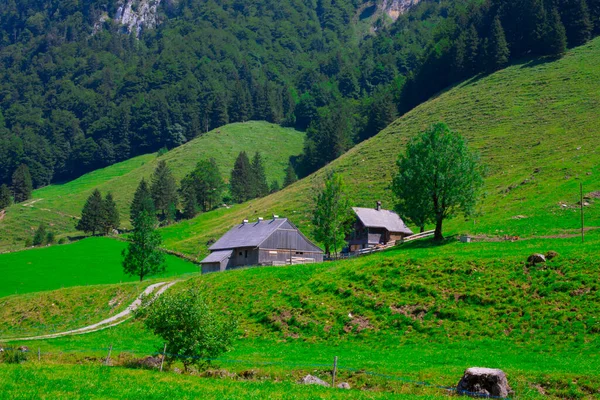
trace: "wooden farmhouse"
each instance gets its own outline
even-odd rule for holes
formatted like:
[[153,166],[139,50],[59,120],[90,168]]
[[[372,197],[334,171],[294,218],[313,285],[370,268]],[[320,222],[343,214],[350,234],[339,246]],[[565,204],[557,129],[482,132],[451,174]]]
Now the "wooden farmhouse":
[[385,210],[381,208],[381,202],[377,202],[376,208],[362,208],[354,207],[353,210],[356,215],[356,220],[353,226],[353,230],[347,238],[349,251],[354,252],[367,248],[383,245],[393,244],[397,241],[401,241],[405,237],[412,235],[413,233],[405,224],[398,214],[389,210]]
[[211,254],[201,261],[202,273],[217,272],[247,266],[283,265],[288,264],[299,264],[319,262],[323,262],[323,251],[309,240],[286,218],[279,218],[275,215],[273,219],[267,220],[260,218],[255,222],[249,222],[245,220],[239,225],[235,226],[209,248]]

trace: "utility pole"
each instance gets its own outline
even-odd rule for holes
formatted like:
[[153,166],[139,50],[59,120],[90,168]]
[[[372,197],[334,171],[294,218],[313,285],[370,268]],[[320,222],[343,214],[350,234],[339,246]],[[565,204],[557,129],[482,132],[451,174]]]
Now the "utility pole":
[[581,235],[582,243],[584,243],[584,205],[583,190],[583,186],[581,182],[580,183],[580,202],[581,222]]

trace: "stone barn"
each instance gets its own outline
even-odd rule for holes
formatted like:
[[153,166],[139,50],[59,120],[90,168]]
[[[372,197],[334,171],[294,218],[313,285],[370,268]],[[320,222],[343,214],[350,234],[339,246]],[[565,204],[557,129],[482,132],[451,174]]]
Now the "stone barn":
[[376,208],[362,208],[354,207],[353,210],[356,216],[352,231],[347,237],[349,252],[355,252],[367,248],[383,245],[393,244],[397,241],[401,241],[405,237],[412,235],[414,234],[405,224],[398,214],[389,210],[382,209],[381,202],[377,202]]
[[286,218],[280,218],[275,215],[272,219],[266,220],[260,218],[255,222],[244,221],[230,230],[209,248],[210,253],[201,263],[203,273],[217,272],[247,266],[258,266],[315,263],[323,261],[323,251],[308,239]]

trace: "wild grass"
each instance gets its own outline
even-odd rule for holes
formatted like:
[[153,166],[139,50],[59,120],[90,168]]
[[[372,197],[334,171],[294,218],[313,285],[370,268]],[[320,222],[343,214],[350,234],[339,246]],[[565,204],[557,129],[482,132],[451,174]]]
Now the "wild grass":
[[75,180],[61,184],[56,184],[34,191],[32,199],[24,203],[14,205],[7,210],[5,218],[0,221],[0,251],[24,248],[24,240],[33,236],[33,232],[42,221],[48,224],[50,229],[62,236],[77,236],[82,234],[76,232],[74,227],[87,197],[97,188],[103,193],[112,192],[121,214],[121,226],[129,227],[129,205],[139,181],[143,178],[149,179],[159,160],[165,160],[172,170],[175,177],[179,180],[192,170],[200,159],[211,157],[215,158],[223,176],[227,181],[236,157],[243,149],[251,155],[258,151],[263,155],[268,182],[276,180],[282,184],[289,158],[302,152],[304,133],[295,130],[264,122],[248,122],[228,125],[207,133],[159,157],[155,154],[144,155],[86,174]]
[[[452,88],[401,117],[375,137],[357,146],[319,172],[276,194],[227,210],[221,210],[203,215],[192,221],[164,229],[164,235],[170,247],[191,254],[206,254],[206,241],[216,238],[244,218],[269,217],[272,213],[291,218],[305,233],[310,235],[311,209],[315,191],[327,170],[335,169],[345,177],[354,206],[373,207],[378,199],[388,208],[393,207],[393,197],[389,187],[398,155],[408,140],[432,123],[443,121],[466,137],[471,147],[479,152],[488,171],[482,201],[476,215],[468,219],[458,218],[446,224],[446,233],[467,233],[496,238],[506,236],[533,237],[577,235],[580,225],[579,202],[579,183],[583,184],[586,195],[600,190],[600,168],[598,164],[600,99],[597,83],[600,79],[600,38],[570,51],[560,60],[534,60],[521,62],[491,75],[474,78]],[[598,201],[593,196],[586,200],[586,226],[600,227]]]
[[[94,237],[66,245],[60,245],[21,251],[12,253],[0,254],[0,275],[2,279],[0,285],[0,297],[18,294],[52,290],[69,287],[139,281],[139,278],[128,276],[123,273],[121,252],[127,244],[110,238]],[[198,272],[198,267],[192,263],[183,260],[175,256],[167,255],[167,272],[157,277],[164,278]]]

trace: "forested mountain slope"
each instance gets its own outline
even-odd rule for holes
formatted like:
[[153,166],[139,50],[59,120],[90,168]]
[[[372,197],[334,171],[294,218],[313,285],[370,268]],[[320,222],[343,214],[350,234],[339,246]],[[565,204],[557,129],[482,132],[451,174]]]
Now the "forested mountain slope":
[[24,240],[32,237],[34,231],[42,222],[47,224],[48,229],[58,234],[80,235],[75,230],[75,225],[87,198],[95,189],[99,189],[103,194],[112,193],[119,209],[122,227],[129,226],[129,207],[135,191],[142,178],[149,180],[159,161],[164,160],[178,181],[195,168],[197,161],[215,158],[223,178],[228,180],[236,158],[239,152],[245,151],[252,156],[256,152],[260,152],[263,158],[268,182],[277,181],[281,186],[289,158],[301,154],[304,134],[291,128],[283,128],[277,125],[263,122],[247,122],[228,125],[212,131],[181,146],[159,157],[155,153],[140,156],[87,174],[75,180],[62,184],[51,185],[33,192],[33,198],[25,203],[12,205],[0,221],[0,249],[22,249]]
[[[600,98],[597,83],[600,79],[600,38],[571,51],[564,58],[556,61],[539,59],[517,64],[488,76],[481,76],[458,85],[401,117],[377,136],[360,144],[322,170],[278,193],[228,210],[220,210],[203,214],[195,219],[165,228],[163,232],[169,247],[192,254],[205,253],[207,241],[216,238],[242,219],[275,214],[289,217],[310,236],[311,203],[315,190],[328,170],[335,169],[344,176],[354,205],[370,207],[382,199],[385,207],[392,207],[393,199],[388,188],[395,169],[395,161],[408,139],[435,122],[443,121],[466,137],[473,148],[480,152],[488,171],[485,183],[485,193],[477,215],[467,221],[459,218],[448,225],[448,231],[456,233],[479,233],[500,238],[507,234],[524,237],[535,236],[576,234],[580,223],[578,210],[579,182],[583,183],[586,194],[600,190],[600,170],[598,166]],[[600,214],[592,194],[586,209],[587,226],[598,226]]]

